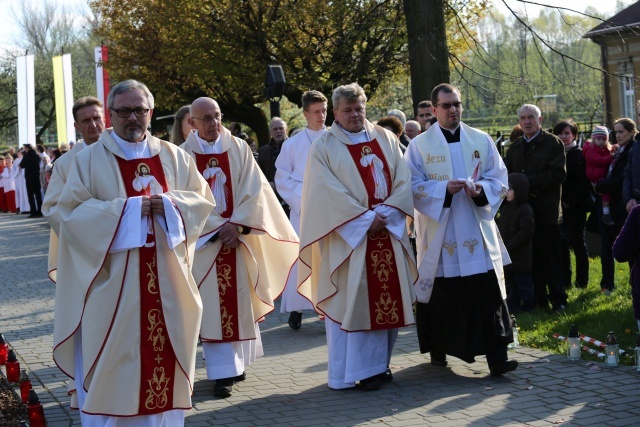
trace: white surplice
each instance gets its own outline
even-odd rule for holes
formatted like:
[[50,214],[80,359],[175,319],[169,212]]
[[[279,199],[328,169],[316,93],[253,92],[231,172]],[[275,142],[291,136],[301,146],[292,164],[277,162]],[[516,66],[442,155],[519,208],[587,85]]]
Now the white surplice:
[[[309,151],[313,141],[322,136],[326,131],[326,126],[317,131],[307,128],[284,141],[279,155],[275,164],[277,168],[274,181],[279,195],[285,200],[290,207],[290,221],[297,234],[300,235],[300,220],[303,182]],[[313,304],[297,292],[297,261],[288,280],[281,301],[281,313],[296,311],[313,310]]]

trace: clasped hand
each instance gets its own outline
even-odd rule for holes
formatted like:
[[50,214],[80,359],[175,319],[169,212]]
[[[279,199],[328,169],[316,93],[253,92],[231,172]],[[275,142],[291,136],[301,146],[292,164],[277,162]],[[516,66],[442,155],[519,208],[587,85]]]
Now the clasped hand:
[[449,180],[447,184],[447,190],[450,194],[454,195],[464,189],[466,194],[470,197],[478,197],[481,193],[482,189],[482,185],[477,182],[475,183],[476,189],[475,191],[469,188],[465,180]]
[[142,196],[142,201],[141,216],[143,217],[148,216],[151,212],[155,215],[159,215],[163,216],[165,215],[163,199],[161,195],[153,195],[149,197]]

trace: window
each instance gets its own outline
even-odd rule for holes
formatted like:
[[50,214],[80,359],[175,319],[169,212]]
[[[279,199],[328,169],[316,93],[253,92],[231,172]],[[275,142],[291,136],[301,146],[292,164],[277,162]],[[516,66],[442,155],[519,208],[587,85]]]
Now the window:
[[636,113],[635,100],[635,93],[634,80],[633,75],[628,74],[623,76],[621,82],[622,116],[625,117],[631,118],[635,120]]

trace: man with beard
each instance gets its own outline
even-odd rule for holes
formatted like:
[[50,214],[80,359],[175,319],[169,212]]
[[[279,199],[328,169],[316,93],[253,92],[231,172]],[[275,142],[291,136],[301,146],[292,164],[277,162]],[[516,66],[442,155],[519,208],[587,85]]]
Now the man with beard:
[[[63,372],[73,378],[83,425],[92,427],[123,426],[152,426],[171,427],[184,425],[184,409],[191,409],[198,330],[200,326],[202,305],[190,267],[197,240],[214,205],[212,196],[190,157],[173,144],[153,137],[147,130],[153,112],[154,98],[145,85],[135,80],[127,80],[113,87],[107,102],[113,128],[103,131],[97,142],[77,153],[57,204],[60,225],[54,325],[54,360]],[[162,193],[148,196],[134,188],[135,174],[145,167],[161,185]]]
[[416,322],[421,353],[430,352],[432,365],[447,366],[446,354],[457,357],[468,363],[474,362],[477,355],[486,354],[491,375],[498,376],[517,368],[517,362],[507,360],[507,346],[513,339],[506,299],[503,264],[511,262],[498,234],[494,217],[508,189],[507,171],[492,140],[488,135],[461,122],[462,107],[459,90],[448,84],[439,84],[431,93],[437,124],[415,138],[404,156],[411,171],[411,181],[414,199],[419,279],[415,286],[418,302],[416,308]]
[[75,156],[83,149],[97,141],[105,127],[103,105],[99,99],[89,96],[77,99],[72,108],[75,129],[82,135],[83,143],[74,144],[74,148],[54,161],[51,177],[43,203],[43,213],[51,225],[48,262],[49,266],[49,276],[52,281],[56,282],[58,239],[60,224],[60,219],[57,209],[57,204]]
[[193,273],[203,301],[203,314],[200,332],[208,379],[215,380],[214,396],[224,398],[231,396],[234,383],[245,380],[245,368],[263,354],[258,322],[274,308],[274,300],[282,292],[291,269],[297,257],[298,239],[264,176],[260,171],[246,142],[231,135],[230,131],[221,125],[222,114],[216,101],[210,98],[198,98],[190,106],[190,122],[195,129],[181,147],[194,159],[197,169],[207,180],[216,200],[216,208],[208,218],[207,230],[213,230],[199,237],[193,267]]
[[357,387],[364,391],[378,390],[381,381],[391,381],[392,374],[388,367],[399,328],[413,324],[412,306],[414,299],[412,288],[416,271],[407,233],[406,218],[412,210],[409,172],[401,156],[400,143],[394,134],[366,120],[366,96],[359,84],[353,83],[335,88],[333,95],[335,121],[331,128],[311,145],[303,184],[300,255],[298,276],[299,292],[313,303],[316,311],[325,315],[328,355],[328,386],[333,389]]

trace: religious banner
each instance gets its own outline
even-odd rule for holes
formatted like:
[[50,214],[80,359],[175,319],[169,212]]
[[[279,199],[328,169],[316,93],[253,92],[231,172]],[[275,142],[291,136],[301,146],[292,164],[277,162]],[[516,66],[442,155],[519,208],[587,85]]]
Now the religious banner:
[[75,134],[74,121],[72,113],[73,101],[73,88],[72,79],[71,54],[66,54],[53,57],[53,71],[56,113],[57,133],[58,146],[71,142],[76,140]]
[[19,141],[19,145],[29,144],[35,147],[36,143],[35,101],[34,68],[34,55],[21,56],[16,58],[16,68],[18,115]]
[[[106,46],[102,46],[94,48],[96,74],[97,97],[105,106],[105,113],[108,95],[110,90],[109,87],[109,78],[108,73],[104,67],[108,59],[108,48]],[[105,123],[107,128],[111,127],[111,124],[109,114],[105,114]]]

